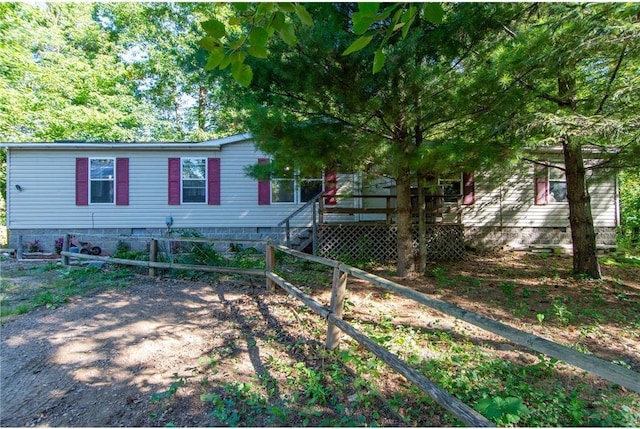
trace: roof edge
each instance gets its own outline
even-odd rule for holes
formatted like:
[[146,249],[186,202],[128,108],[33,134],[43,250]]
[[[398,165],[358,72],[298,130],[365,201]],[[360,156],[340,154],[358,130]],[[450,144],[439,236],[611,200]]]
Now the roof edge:
[[0,143],[0,148],[28,150],[48,149],[65,150],[75,150],[82,149],[103,150],[124,149],[147,150],[169,149],[180,150],[197,150],[206,149],[219,151],[223,145],[251,140],[252,135],[248,133],[244,133],[218,139],[200,142],[120,142],[116,143],[112,142],[14,142]]

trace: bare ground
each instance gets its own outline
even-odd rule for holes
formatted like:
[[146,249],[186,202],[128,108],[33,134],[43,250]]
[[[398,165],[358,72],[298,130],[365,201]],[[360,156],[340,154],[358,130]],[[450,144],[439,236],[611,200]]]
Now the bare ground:
[[[214,283],[168,279],[155,279],[140,275],[128,289],[103,291],[76,298],[60,308],[40,308],[10,320],[1,326],[0,360],[1,368],[0,426],[72,426],[76,427],[115,426],[206,426],[226,424],[211,416],[211,405],[199,399],[204,387],[215,389],[217,384],[232,380],[264,380],[277,376],[270,363],[280,358],[322,367],[323,361],[309,361],[309,349],[322,343],[323,325],[283,292],[268,294],[261,279],[222,279]],[[555,320],[549,310],[551,303],[599,299],[604,311],[619,309],[625,316],[640,304],[640,270],[604,266],[605,281],[589,283],[581,280],[568,280],[571,259],[556,256],[545,258],[512,253],[493,255],[474,255],[466,261],[446,265],[445,272],[459,279],[449,284],[439,276],[441,265],[430,266],[431,277],[416,279],[392,279],[459,306],[566,345],[577,345],[604,359],[621,361],[640,372],[640,340],[637,330],[630,330],[628,320],[615,321],[608,315],[597,331],[585,332],[580,321],[590,316],[574,314],[571,321]],[[464,333],[485,345],[491,344],[496,354],[506,359],[535,362],[538,356],[478,329],[432,311],[426,311],[410,301],[388,297],[386,292],[356,280],[349,282],[347,318],[375,321],[382,312],[394,316],[394,323],[408,323],[417,327],[447,329]],[[270,402],[286,402],[290,412],[295,414],[295,404],[278,387],[266,391]],[[14,268],[39,262],[2,262],[2,281],[26,281],[11,278]],[[378,424],[400,426],[406,424],[396,412],[383,411]],[[317,285],[305,288],[320,301],[328,305],[329,288]],[[390,374],[386,382],[388,390],[407,383],[402,377]],[[264,416],[252,421],[253,425],[280,425]],[[447,423],[435,414],[425,425],[439,426]],[[345,394],[344,414],[357,413],[349,407],[350,395]],[[606,383],[594,377],[587,379],[596,390]],[[212,372],[210,356],[224,357]],[[286,425],[308,424],[301,419],[287,420]],[[547,319],[541,323],[536,314],[546,311]],[[640,328],[638,319],[630,325]],[[318,408],[319,412],[336,412]]]

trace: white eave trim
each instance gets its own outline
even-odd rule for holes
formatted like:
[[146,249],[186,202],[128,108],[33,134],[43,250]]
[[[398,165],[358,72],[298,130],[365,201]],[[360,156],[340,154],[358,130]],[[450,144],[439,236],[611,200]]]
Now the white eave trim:
[[151,142],[147,143],[137,142],[122,142],[118,143],[110,142],[106,142],[102,143],[98,142],[57,142],[35,143],[0,143],[0,148],[16,149],[23,150],[39,150],[43,149],[64,150],[142,150],[177,150],[181,151],[190,150],[203,150],[220,151],[222,145],[240,142],[251,139],[251,134],[240,134],[224,138],[209,141],[199,142]]

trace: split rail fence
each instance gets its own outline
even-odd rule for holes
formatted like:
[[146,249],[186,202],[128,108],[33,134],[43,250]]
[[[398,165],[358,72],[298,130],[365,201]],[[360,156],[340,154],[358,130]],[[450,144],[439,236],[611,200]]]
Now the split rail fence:
[[[209,272],[230,273],[265,277],[268,290],[273,291],[276,285],[301,301],[313,311],[328,321],[326,347],[331,350],[338,347],[342,331],[412,382],[421,390],[462,422],[472,427],[487,427],[495,425],[473,409],[445,391],[395,355],[362,333],[342,319],[349,275],[417,302],[421,304],[486,330],[527,348],[568,363],[640,394],[640,374],[634,371],[593,356],[588,355],[466,310],[454,305],[431,297],[409,288],[338,261],[300,252],[281,245],[266,243],[265,256],[266,270],[232,268],[157,262],[157,241],[184,242],[213,242],[218,240],[191,238],[151,238],[149,262],[91,255],[69,252],[69,235],[64,240],[62,255],[64,265],[69,264],[69,258],[94,260],[149,268],[149,275],[156,276],[156,269],[183,269]],[[310,261],[333,268],[332,289],[329,309],[274,272],[276,261],[276,249],[296,258]]]

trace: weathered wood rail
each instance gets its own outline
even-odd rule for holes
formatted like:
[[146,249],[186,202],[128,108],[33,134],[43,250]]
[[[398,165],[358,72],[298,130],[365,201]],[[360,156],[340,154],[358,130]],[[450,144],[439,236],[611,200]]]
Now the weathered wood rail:
[[[593,356],[588,355],[480,315],[443,301],[431,297],[407,287],[337,261],[296,251],[284,246],[267,243],[265,254],[266,266],[265,270],[255,270],[155,262],[151,261],[135,261],[123,259],[74,253],[68,251],[68,237],[65,237],[62,254],[64,263],[69,264],[69,258],[77,258],[148,267],[149,273],[155,275],[155,268],[184,269],[261,276],[265,276],[267,288],[271,291],[276,285],[301,301],[312,310],[327,320],[327,331],[326,348],[335,349],[339,344],[341,331],[348,335],[417,386],[422,391],[464,423],[473,427],[494,426],[493,423],[425,377],[398,357],[370,339],[342,318],[348,277],[350,275],[444,313],[507,339],[514,343],[555,358],[631,390],[640,393],[640,374],[634,371]],[[331,301],[328,309],[274,272],[276,263],[275,253],[277,250],[295,257],[324,265],[333,268]],[[216,240],[184,238],[180,239],[163,238],[153,240],[184,241],[198,241],[205,242]],[[149,245],[151,253],[157,252],[157,243]]]
[[[257,276],[263,277],[265,274],[264,270],[209,266],[190,264],[184,264],[169,262],[157,262],[158,250],[157,242],[161,241],[174,242],[197,242],[201,243],[224,242],[228,242],[231,240],[220,240],[195,237],[189,238],[151,238],[149,245],[150,249],[149,256],[149,261],[142,261],[78,253],[69,251],[70,235],[68,234],[64,236],[62,255],[62,265],[69,265],[70,258],[92,260],[148,268],[150,276],[156,276],[156,268],[165,269],[174,269],[235,274]],[[241,240],[239,241],[246,242],[251,240]]]

